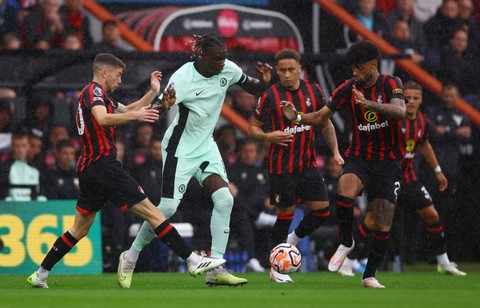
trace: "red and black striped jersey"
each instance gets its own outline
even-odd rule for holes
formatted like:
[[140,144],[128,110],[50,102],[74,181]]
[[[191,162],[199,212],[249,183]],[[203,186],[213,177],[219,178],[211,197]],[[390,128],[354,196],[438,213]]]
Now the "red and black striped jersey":
[[76,173],[82,173],[86,167],[101,158],[111,156],[115,158],[117,153],[115,141],[115,127],[104,127],[100,126],[91,112],[92,107],[99,105],[105,107],[108,113],[114,113],[119,105],[107,94],[102,86],[93,81],[82,90],[79,99],[79,106],[76,115],[76,123],[81,142],[81,152],[77,162]]
[[[354,84],[354,80],[350,79],[341,84],[334,92],[327,103],[327,107],[334,111],[345,108],[351,124],[352,124],[351,141],[349,146],[345,152],[345,156],[355,156],[362,157],[368,160],[401,159],[404,155],[404,141],[401,129],[401,121],[396,119],[389,118],[372,110],[368,110],[355,103],[354,95],[352,93],[352,89]],[[384,104],[388,104],[392,98],[405,99],[403,93],[403,85],[401,81],[398,77],[389,75],[380,75],[375,85],[369,88],[363,88],[355,83],[356,88],[369,100]]]
[[414,169],[414,164],[415,152],[417,148],[417,145],[422,143],[428,140],[428,134],[430,122],[421,112],[417,112],[417,117],[413,120],[406,118],[402,121],[402,131],[404,135],[405,143],[406,144],[405,151],[406,153],[402,162],[402,167],[404,174],[404,178],[406,183],[410,183],[412,181],[417,181],[418,179]]
[[286,89],[278,83],[272,86],[259,100],[253,117],[262,122],[272,131],[281,131],[288,132],[293,134],[293,139],[291,143],[285,147],[275,144],[271,145],[267,159],[267,169],[270,174],[283,174],[299,172],[310,167],[316,167],[316,161],[315,138],[314,128],[310,125],[298,124],[287,119],[283,114],[280,104],[281,101],[288,101],[292,102],[299,113],[306,113],[315,112],[325,105],[324,95],[319,85],[301,79],[299,89],[290,91]]

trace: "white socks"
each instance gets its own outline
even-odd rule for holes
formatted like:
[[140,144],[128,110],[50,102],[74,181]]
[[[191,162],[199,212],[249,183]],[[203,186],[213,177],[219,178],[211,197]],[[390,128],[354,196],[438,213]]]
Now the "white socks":
[[451,263],[450,262],[450,261],[448,257],[447,253],[442,253],[444,254],[438,255],[436,256],[437,260],[437,262],[439,265],[444,266]]
[[294,231],[290,233],[287,238],[287,243],[288,243],[292,244],[296,246],[302,239],[303,238],[298,237],[295,232],[296,231]]

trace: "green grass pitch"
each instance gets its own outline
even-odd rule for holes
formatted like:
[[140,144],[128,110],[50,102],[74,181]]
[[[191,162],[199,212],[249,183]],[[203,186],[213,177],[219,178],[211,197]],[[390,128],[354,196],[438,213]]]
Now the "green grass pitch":
[[413,307],[480,307],[480,265],[462,264],[461,269],[468,272],[467,277],[459,277],[437,274],[432,265],[422,271],[408,270],[402,273],[381,272],[376,275],[379,281],[386,285],[386,289],[366,289],[361,286],[361,277],[358,273],[355,277],[342,277],[336,273],[319,272],[315,273],[296,273],[291,276],[296,282],[292,284],[281,284],[270,282],[267,274],[249,273],[238,275],[249,279],[249,283],[244,286],[235,288],[223,287],[206,287],[203,276],[193,278],[187,274],[173,273],[139,273],[135,274],[131,289],[120,289],[117,284],[115,274],[89,275],[56,275],[53,271],[48,280],[50,289],[32,289],[24,282],[28,275],[0,275],[0,307],[64,307],[68,308],[81,307],[196,307],[223,307],[227,308],[240,307]]

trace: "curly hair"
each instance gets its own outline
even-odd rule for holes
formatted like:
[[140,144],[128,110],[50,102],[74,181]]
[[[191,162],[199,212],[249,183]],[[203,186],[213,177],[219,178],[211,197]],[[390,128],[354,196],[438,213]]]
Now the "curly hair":
[[380,53],[376,45],[369,41],[365,40],[361,40],[351,45],[347,53],[347,61],[352,65],[360,65],[372,60],[379,60]]

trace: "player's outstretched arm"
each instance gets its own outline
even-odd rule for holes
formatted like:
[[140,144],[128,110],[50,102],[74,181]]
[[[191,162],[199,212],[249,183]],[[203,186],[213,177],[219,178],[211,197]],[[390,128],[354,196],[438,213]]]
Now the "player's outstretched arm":
[[266,91],[270,82],[271,78],[271,71],[272,67],[266,63],[257,62],[257,65],[256,69],[258,74],[258,78],[247,76],[247,80],[239,86],[241,87],[250,94],[259,96]]
[[[91,111],[98,124],[103,127],[118,126],[127,124],[134,121],[148,122],[153,123],[159,119],[159,111],[151,108],[150,106],[146,107],[143,107],[138,110],[120,113],[107,113],[105,106],[98,105],[93,107]],[[126,109],[125,105],[119,104],[119,108],[123,108]]]
[[291,102],[283,101],[281,103],[282,112],[286,118],[297,123],[312,125],[326,125],[326,121],[328,121],[335,112],[328,107],[324,106],[318,111],[306,114],[299,114],[294,105]]
[[375,111],[380,113],[388,117],[398,119],[404,119],[406,115],[406,111],[405,102],[403,99],[395,98],[391,99],[389,104],[385,104],[367,100],[361,92],[357,90],[355,86],[353,86],[352,91],[352,95],[354,96],[356,104],[358,104],[362,107],[366,109]]
[[151,73],[150,80],[150,88],[148,92],[141,98],[125,107],[126,110],[118,110],[118,112],[127,112],[139,110],[141,108],[150,105],[152,101],[153,101],[160,91],[160,86],[161,86],[160,82],[162,79],[162,73],[159,71],[155,71]]
[[428,139],[425,140],[425,141],[419,144],[419,147],[422,154],[425,159],[425,160],[432,169],[434,169],[437,180],[439,183],[439,191],[444,191],[448,186],[448,181],[442,171],[435,154],[433,148],[430,143]]

